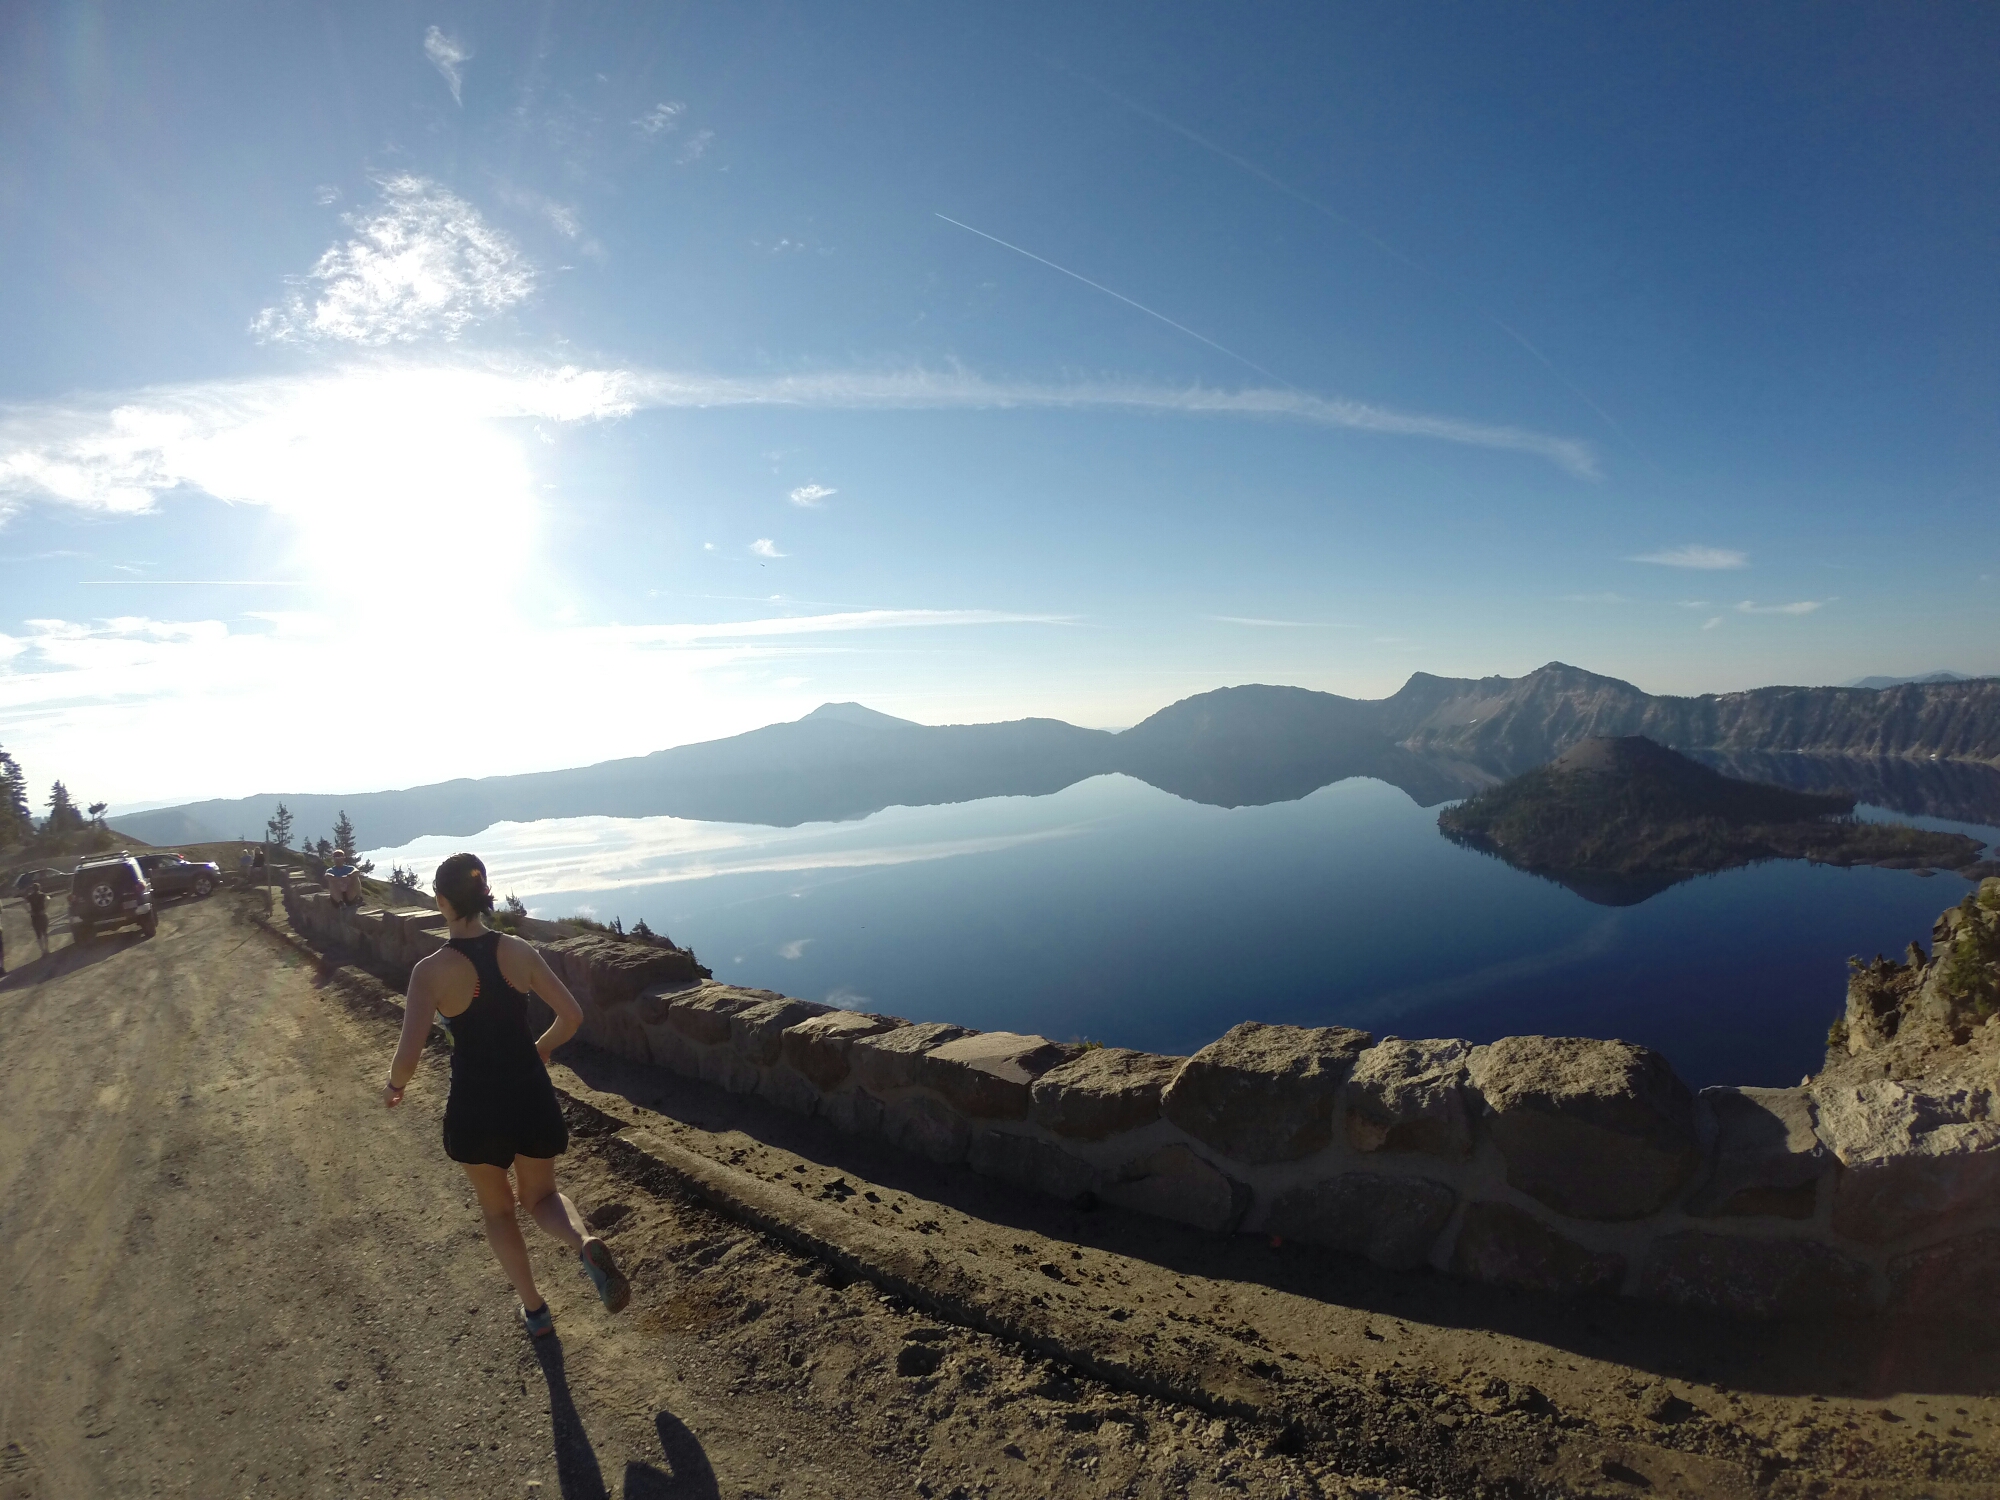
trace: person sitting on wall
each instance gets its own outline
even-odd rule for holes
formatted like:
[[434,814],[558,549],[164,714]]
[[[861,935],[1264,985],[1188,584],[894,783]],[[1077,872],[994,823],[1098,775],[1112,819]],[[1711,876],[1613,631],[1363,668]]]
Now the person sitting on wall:
[[348,850],[336,850],[325,874],[326,889],[336,909],[359,908],[363,899],[360,871],[351,863]]

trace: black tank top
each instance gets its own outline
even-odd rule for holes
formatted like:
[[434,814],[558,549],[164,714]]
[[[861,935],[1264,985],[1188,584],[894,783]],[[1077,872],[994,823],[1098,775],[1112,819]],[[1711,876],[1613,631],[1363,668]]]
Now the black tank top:
[[544,1074],[530,1026],[527,995],[509,984],[496,958],[500,934],[489,931],[472,938],[449,940],[448,946],[468,958],[477,973],[474,998],[465,1010],[447,1020],[452,1036],[452,1070],[454,1085],[486,1080],[509,1081]]

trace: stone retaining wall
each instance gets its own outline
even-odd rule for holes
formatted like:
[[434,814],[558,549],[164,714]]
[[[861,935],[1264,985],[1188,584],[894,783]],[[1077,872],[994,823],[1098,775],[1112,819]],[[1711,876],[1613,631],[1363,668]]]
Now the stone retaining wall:
[[[1607,1291],[1757,1317],[1890,1304],[1932,1311],[1983,1301],[2000,1268],[2000,1088],[1990,1047],[1935,1080],[1832,1070],[1803,1088],[1687,1088],[1659,1054],[1627,1042],[1516,1036],[1485,1045],[1246,1022],[1187,1059],[862,1013],[697,978],[690,953],[530,932],[582,1005],[584,1039],[615,1054],[718,1085],[1061,1200],[1103,1202],[1207,1230],[1271,1235],[1359,1255],[1391,1269],[1426,1266],[1477,1282],[1549,1292]],[[402,970],[444,943],[443,918],[431,910],[337,912],[310,881],[295,875],[284,893],[294,925],[309,936]]]

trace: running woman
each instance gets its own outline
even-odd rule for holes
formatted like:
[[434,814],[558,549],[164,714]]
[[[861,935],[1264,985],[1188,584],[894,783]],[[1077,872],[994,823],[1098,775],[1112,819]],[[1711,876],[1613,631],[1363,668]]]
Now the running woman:
[[[606,1308],[619,1312],[629,1303],[629,1287],[604,1242],[590,1234],[574,1203],[556,1188],[554,1158],[567,1149],[567,1130],[546,1068],[550,1054],[576,1032],[583,1016],[577,1001],[535,948],[518,937],[489,930],[481,918],[495,908],[483,862],[471,853],[456,853],[438,866],[433,887],[450,932],[449,945],[416,964],[408,989],[403,1028],[384,1092],[385,1106],[398,1106],[418,1065],[434,1016],[448,1022],[453,1041],[451,1087],[442,1127],[445,1153],[462,1166],[478,1197],[488,1242],[519,1296],[524,1326],[537,1339],[553,1332],[553,1315],[537,1288],[516,1215],[517,1201],[543,1230],[575,1251]],[[554,1021],[538,1039],[530,1034],[528,1002],[532,993],[554,1011]]]

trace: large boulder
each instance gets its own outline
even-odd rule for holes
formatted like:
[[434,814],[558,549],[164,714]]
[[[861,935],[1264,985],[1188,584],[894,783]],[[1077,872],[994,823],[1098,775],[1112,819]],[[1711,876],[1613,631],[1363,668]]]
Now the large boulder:
[[1557,1233],[1526,1212],[1511,1205],[1487,1202],[1468,1205],[1451,1256],[1450,1269],[1460,1277],[1493,1285],[1558,1294],[1616,1291],[1626,1272],[1626,1259],[1617,1252],[1592,1250]]
[[1025,1119],[1029,1110],[1031,1085],[1038,1077],[1069,1057],[1074,1051],[1040,1036],[994,1031],[974,1033],[941,1043],[923,1054],[918,1073],[919,1081],[945,1099],[958,1113],[973,1119]]
[[1299,1159],[1322,1149],[1331,1142],[1334,1101],[1357,1056],[1374,1040],[1368,1033],[1343,1027],[1307,1028],[1244,1022],[1188,1059],[1163,1094],[1163,1112],[1173,1124],[1226,1157],[1251,1165]]
[[1870,1268],[1819,1241],[1728,1235],[1692,1231],[1667,1236],[1653,1244],[1640,1268],[1636,1290],[1643,1297],[1752,1317],[1785,1317],[1865,1306],[1869,1296]]
[[1263,1227],[1274,1235],[1363,1256],[1390,1269],[1413,1269],[1423,1264],[1458,1200],[1454,1189],[1421,1177],[1391,1176],[1370,1172],[1351,1172],[1289,1190],[1277,1198]]
[[1810,1219],[1814,1212],[1818,1180],[1832,1169],[1833,1158],[1815,1132],[1815,1107],[1806,1089],[1710,1087],[1698,1095],[1695,1112],[1696,1134],[1706,1149],[1709,1165],[1706,1177],[1688,1201],[1687,1211],[1696,1217],[1759,1216]]
[[1133,1211],[1217,1232],[1235,1229],[1252,1203],[1252,1191],[1186,1146],[1177,1144],[1157,1149],[1123,1165],[1103,1182],[1098,1192],[1105,1201]]
[[1646,1217],[1672,1202],[1700,1162],[1690,1092],[1659,1053],[1629,1042],[1526,1036],[1505,1038],[1473,1050],[1468,1067],[1471,1083],[1485,1102],[1480,1129],[1501,1149],[1510,1184],[1563,1214],[1580,1219],[1615,1221]]
[[1471,1152],[1472,1132],[1466,1092],[1471,1044],[1457,1039],[1417,1040],[1388,1038],[1358,1055],[1346,1091],[1346,1136],[1356,1151],[1412,1151],[1447,1157],[1464,1157]]
[[1095,1047],[1043,1073],[1031,1087],[1033,1119],[1056,1135],[1079,1140],[1100,1140],[1148,1125],[1160,1118],[1162,1093],[1185,1060],[1118,1048]]
[[851,1041],[848,1057],[857,1085],[882,1098],[917,1084],[924,1055],[935,1047],[970,1034],[965,1028],[945,1023],[932,1022],[909,1025]]
[[1991,1068],[1971,1057],[1915,1079],[1823,1077],[1813,1090],[1821,1134],[1844,1168],[1837,1178],[1831,1223],[1838,1232],[1864,1244],[1882,1245],[1919,1232],[1951,1233],[1964,1218],[1987,1211],[2000,1199],[2000,1105]]

